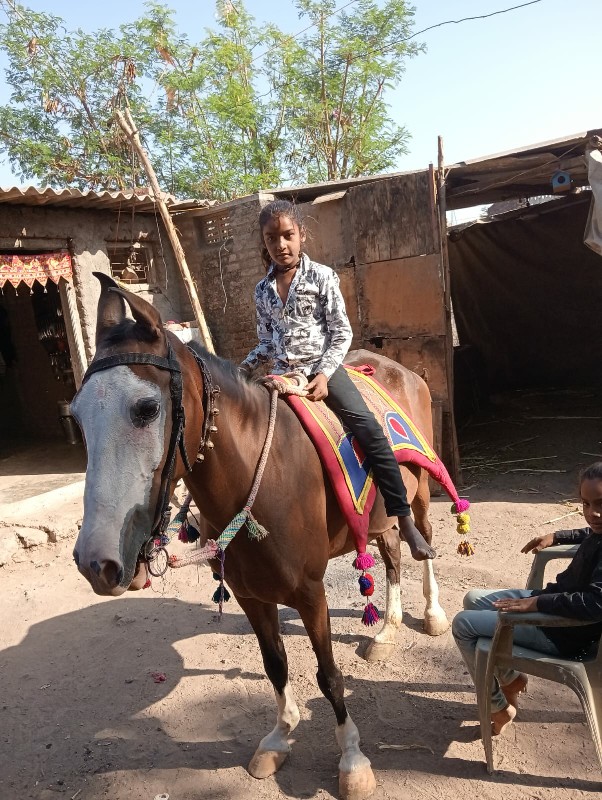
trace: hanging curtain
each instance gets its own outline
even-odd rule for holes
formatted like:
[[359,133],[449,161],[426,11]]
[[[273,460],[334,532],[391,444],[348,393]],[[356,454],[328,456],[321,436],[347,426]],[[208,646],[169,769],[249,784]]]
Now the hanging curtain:
[[60,251],[51,253],[25,254],[18,255],[0,253],[0,288],[9,283],[16,288],[22,280],[31,289],[35,281],[45,286],[49,279],[58,285],[60,277],[66,280],[72,279],[72,267],[70,254],[66,251]]

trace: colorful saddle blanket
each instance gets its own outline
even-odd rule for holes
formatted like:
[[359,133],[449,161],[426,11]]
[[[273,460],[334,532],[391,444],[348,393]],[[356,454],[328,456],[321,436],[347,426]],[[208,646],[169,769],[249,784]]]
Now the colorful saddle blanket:
[[[291,394],[284,397],[296,413],[315,446],[328,474],[341,508],[355,541],[358,553],[365,552],[369,523],[369,515],[375,500],[376,490],[370,466],[353,434],[344,428],[340,420],[324,402],[314,402],[300,396]],[[374,368],[366,365],[359,367],[346,366],[349,376],[361,393],[367,405],[382,426],[398,462],[415,464],[425,469],[443,488],[454,502],[458,501],[458,495],[447,469],[433,450],[424,436],[406,413],[395,401],[384,387],[373,378]],[[284,376],[273,376],[287,383],[294,383]]]

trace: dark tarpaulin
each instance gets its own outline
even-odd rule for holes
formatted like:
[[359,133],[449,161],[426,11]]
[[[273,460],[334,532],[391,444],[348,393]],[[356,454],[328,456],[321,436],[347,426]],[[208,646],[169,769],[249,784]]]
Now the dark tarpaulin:
[[590,385],[602,383],[602,258],[582,244],[589,206],[589,196],[577,202],[541,213],[545,206],[533,207],[520,218],[475,225],[453,234],[449,241],[452,300],[460,344],[473,346],[484,359],[491,390],[535,386]]

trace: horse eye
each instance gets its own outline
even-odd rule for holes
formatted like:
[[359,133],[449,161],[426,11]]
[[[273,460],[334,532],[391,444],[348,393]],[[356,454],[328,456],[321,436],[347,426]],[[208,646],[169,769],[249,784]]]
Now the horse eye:
[[145,398],[138,401],[132,408],[130,414],[133,424],[137,427],[143,427],[147,425],[158,416],[160,408],[159,403],[153,399],[149,398]]

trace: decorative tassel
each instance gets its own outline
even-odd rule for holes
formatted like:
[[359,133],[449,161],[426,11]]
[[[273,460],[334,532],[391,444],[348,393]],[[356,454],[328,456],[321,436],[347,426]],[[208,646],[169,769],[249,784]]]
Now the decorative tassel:
[[228,602],[231,596],[227,588],[222,584],[220,585],[213,594],[212,599],[213,603],[219,604],[224,602]]
[[255,519],[250,510],[249,509],[246,524],[250,538],[260,541],[268,536],[268,531]]
[[467,540],[463,540],[458,544],[457,552],[461,555],[471,556],[475,553],[473,546]]
[[[181,541],[185,541],[189,543],[192,543],[196,541],[200,538],[200,534],[197,528],[188,522],[186,533],[186,539],[182,538],[180,533],[178,537]],[[182,531],[182,527],[180,530]]]
[[150,578],[147,578],[147,579],[142,588],[145,589],[150,588],[152,584]]
[[467,499],[463,498],[458,498],[458,500],[452,505],[451,510],[451,514],[460,514],[465,511],[467,511],[470,507],[470,503]]
[[358,553],[356,557],[353,562],[355,569],[364,571],[374,566],[375,562],[373,556],[369,553],[366,552],[362,553]]
[[184,522],[180,526],[178,530],[178,540],[186,543],[190,543],[189,534],[189,528],[188,523]]
[[371,596],[374,592],[374,578],[368,573],[364,573],[358,580],[360,587],[360,593],[364,596]]
[[368,602],[364,609],[362,619],[362,623],[367,626],[371,626],[379,622],[380,618],[379,612],[377,608],[370,602]]
[[[465,537],[470,531],[470,516],[467,512],[470,507],[470,502],[464,498],[458,498],[451,507],[451,513],[456,515],[457,529],[458,534]],[[457,551],[460,555],[471,556],[475,552],[473,546],[464,538],[458,545]]]

